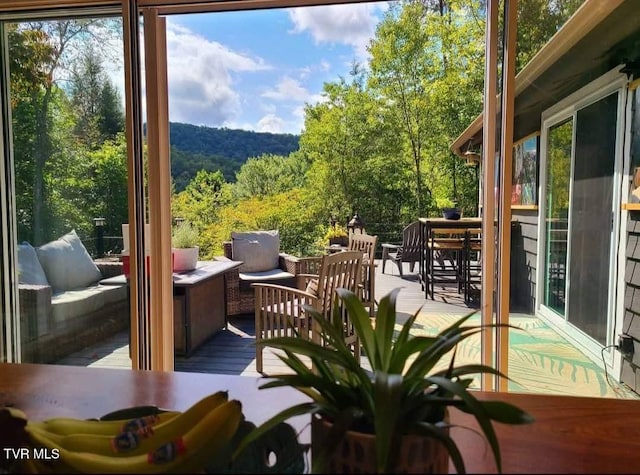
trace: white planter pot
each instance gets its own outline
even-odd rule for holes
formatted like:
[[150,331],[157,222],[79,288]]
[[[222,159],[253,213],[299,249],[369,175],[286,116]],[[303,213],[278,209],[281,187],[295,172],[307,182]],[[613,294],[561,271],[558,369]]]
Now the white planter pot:
[[174,257],[173,269],[175,272],[188,271],[192,270],[196,268],[198,259],[199,252],[199,248],[200,247],[196,246],[191,248],[173,248],[172,250]]

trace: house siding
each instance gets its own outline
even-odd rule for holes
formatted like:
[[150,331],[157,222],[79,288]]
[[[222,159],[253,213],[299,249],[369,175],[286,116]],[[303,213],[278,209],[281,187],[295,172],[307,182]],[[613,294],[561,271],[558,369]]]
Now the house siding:
[[631,211],[628,213],[627,230],[625,281],[623,333],[632,337],[634,344],[634,351],[632,356],[623,356],[621,377],[621,381],[629,386],[636,392],[640,391],[640,211]]
[[[629,356],[623,354],[620,380],[635,391],[640,393],[640,211],[630,210],[627,217],[627,233],[626,238],[624,280],[625,284],[623,328],[622,333],[632,337],[634,349],[633,355]],[[640,109],[639,105],[640,97],[636,89],[632,93],[631,139],[630,152],[631,171],[640,164]]]
[[535,305],[537,260],[537,235],[538,231],[537,222],[537,210],[523,210],[513,209],[512,213],[511,258],[511,283],[510,287],[511,295],[510,305],[512,311],[534,314]]

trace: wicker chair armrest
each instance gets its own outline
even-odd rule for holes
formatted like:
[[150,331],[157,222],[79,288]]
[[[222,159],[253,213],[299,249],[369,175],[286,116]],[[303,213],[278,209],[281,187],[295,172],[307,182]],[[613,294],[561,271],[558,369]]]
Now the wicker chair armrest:
[[18,287],[19,289],[19,293],[22,294],[27,295],[31,294],[32,295],[40,293],[48,294],[50,297],[52,294],[52,287],[48,285],[26,284],[20,283]]
[[300,258],[286,253],[279,253],[278,266],[281,269],[292,274],[296,275],[301,272],[300,263]]
[[41,306],[51,307],[52,293],[52,286],[46,285],[24,284],[20,283],[19,286],[19,299],[21,310],[22,312],[28,314],[35,314],[36,309],[43,307]]
[[223,244],[223,251],[224,257],[225,257],[231,260],[232,258],[232,241],[224,241]]
[[[240,286],[239,271],[237,267],[226,272],[224,276],[225,288],[225,292],[227,311],[228,316],[237,314],[240,310],[241,297],[240,290]],[[233,260],[230,257],[222,256],[213,256],[215,261],[228,262]]]
[[101,273],[103,278],[107,278],[114,277],[123,273],[123,263],[119,261],[94,261]]

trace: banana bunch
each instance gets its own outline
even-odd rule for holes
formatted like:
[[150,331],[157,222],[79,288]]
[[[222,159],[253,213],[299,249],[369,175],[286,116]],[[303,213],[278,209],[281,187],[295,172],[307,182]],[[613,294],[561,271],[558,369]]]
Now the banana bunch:
[[127,421],[91,421],[68,418],[58,418],[40,422],[27,422],[25,429],[34,448],[42,448],[58,454],[57,460],[48,461],[34,460],[37,471],[57,471],[67,473],[163,473],[172,472],[191,473],[203,470],[211,456],[224,449],[233,438],[243,418],[241,402],[228,399],[227,391],[220,391],[202,399],[182,413],[163,413],[153,416]]

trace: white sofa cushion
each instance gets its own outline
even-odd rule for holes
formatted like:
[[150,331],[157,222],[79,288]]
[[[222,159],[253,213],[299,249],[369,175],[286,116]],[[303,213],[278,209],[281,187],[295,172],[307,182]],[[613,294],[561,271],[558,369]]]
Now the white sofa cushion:
[[94,262],[74,230],[73,230],[60,238],[43,245],[36,249],[38,257],[49,283],[53,288],[55,292],[70,290],[86,287],[102,279],[102,274]]
[[283,280],[291,279],[295,277],[295,275],[278,268],[266,271],[256,272],[249,273],[239,272],[239,278],[244,281],[254,283],[275,282]]
[[279,230],[271,230],[269,231],[232,232],[232,259],[238,261],[243,261],[243,263],[239,268],[239,272],[261,272],[279,268]]
[[54,293],[52,297],[52,317],[54,322],[59,323],[100,310],[103,306],[127,299],[127,292],[126,285],[118,286],[111,286],[95,284],[82,289]]
[[41,285],[49,285],[47,278],[38,258],[36,251],[36,249],[27,242],[18,245],[18,266],[19,282],[24,284]]

